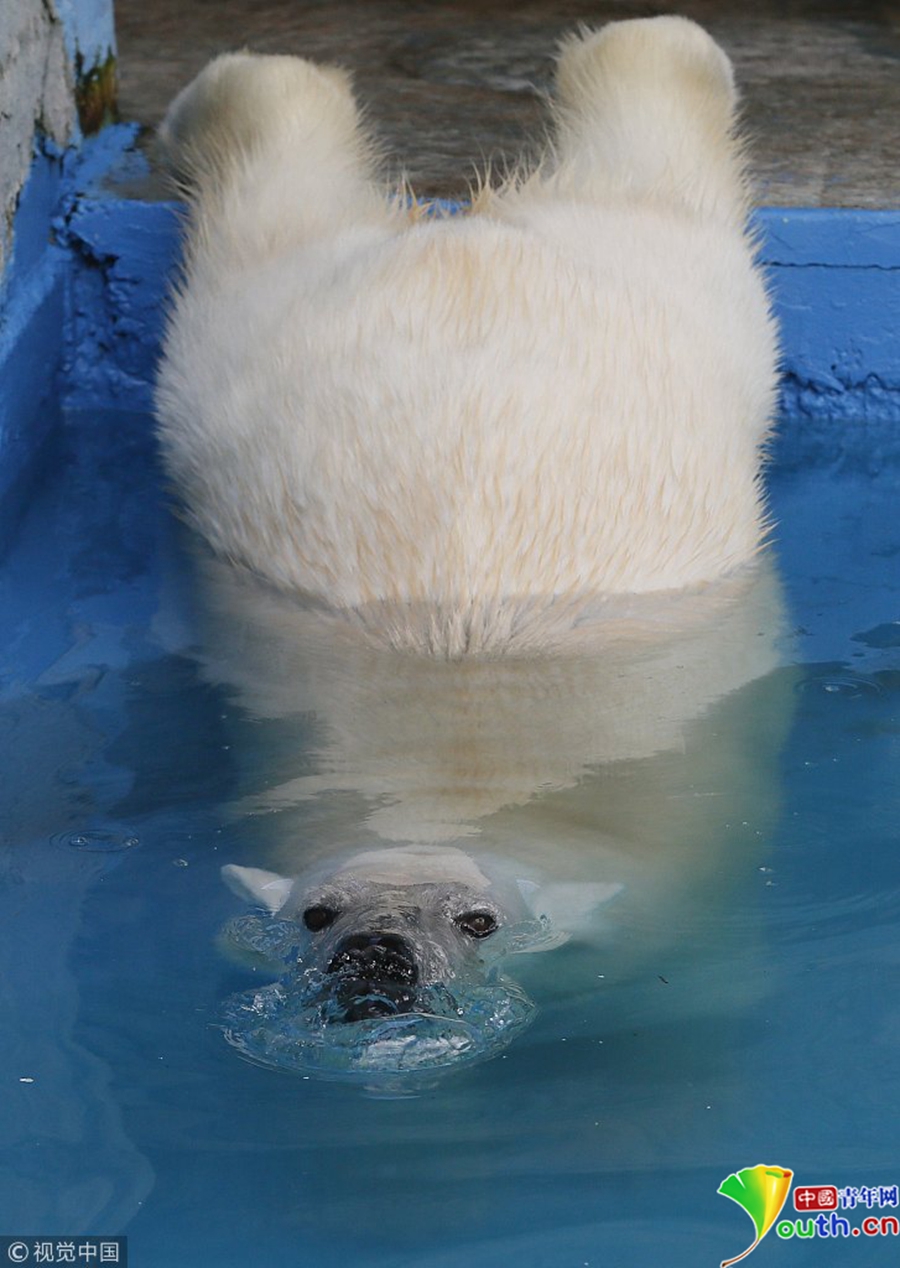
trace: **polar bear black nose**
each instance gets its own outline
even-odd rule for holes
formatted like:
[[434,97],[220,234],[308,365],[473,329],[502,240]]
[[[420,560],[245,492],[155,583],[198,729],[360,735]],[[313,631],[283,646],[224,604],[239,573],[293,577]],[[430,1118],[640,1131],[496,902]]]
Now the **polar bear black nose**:
[[347,974],[367,982],[378,983],[401,983],[405,985],[415,985],[418,980],[418,970],[412,945],[401,935],[380,931],[373,931],[350,934],[338,944],[328,968],[329,973]]

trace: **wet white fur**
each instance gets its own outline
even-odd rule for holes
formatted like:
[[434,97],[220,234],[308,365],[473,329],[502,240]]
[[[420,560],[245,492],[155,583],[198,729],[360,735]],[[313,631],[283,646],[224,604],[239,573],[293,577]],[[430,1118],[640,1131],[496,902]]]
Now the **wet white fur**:
[[449,653],[503,644],[520,606],[693,586],[722,576],[754,556],[765,529],[758,474],[773,404],[776,352],[768,306],[745,227],[748,200],[740,145],[734,136],[735,91],[729,59],[700,28],[685,19],[668,17],[612,24],[564,43],[558,63],[553,142],[536,173],[478,197],[470,215],[438,220],[413,216],[381,188],[345,74],[293,58],[237,54],[218,58],[174,101],[160,134],[170,162],[192,187],[186,271],[170,321],[157,397],[164,455],[189,513],[214,549],[288,589],[370,613],[425,604],[432,615],[427,647]]

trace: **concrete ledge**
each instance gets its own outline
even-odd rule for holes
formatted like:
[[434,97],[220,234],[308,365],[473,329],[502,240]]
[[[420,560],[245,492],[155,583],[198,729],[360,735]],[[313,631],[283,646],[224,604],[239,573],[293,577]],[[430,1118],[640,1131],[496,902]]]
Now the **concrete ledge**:
[[782,333],[783,361],[782,411],[795,460],[802,459],[804,448],[871,447],[877,435],[879,450],[900,450],[900,211],[770,210],[759,213],[761,253],[770,277],[773,298]]
[[85,198],[65,221],[65,238],[71,252],[71,302],[68,315],[65,390],[65,407],[76,409],[112,407],[140,410],[150,408],[153,376],[162,336],[167,293],[179,256],[179,208],[173,204]]
[[[765,210],[757,214],[761,250],[782,332],[784,379],[781,410],[786,420],[831,420],[894,423],[900,436],[900,212]],[[177,204],[87,199],[76,208],[67,225],[79,278],[72,333],[77,349],[68,388],[77,404],[121,403],[125,393],[132,408],[148,403],[154,350],[160,330],[167,279],[178,258],[179,210]]]
[[[41,458],[60,426],[72,377],[69,351],[73,345],[72,300],[75,281],[75,259],[66,226],[82,203],[114,169],[127,176],[133,172],[135,127],[108,128],[79,147],[63,149],[45,138],[37,142],[29,176],[19,194],[14,216],[11,250],[0,288],[0,552],[8,539],[39,470]],[[148,380],[151,354],[144,355],[144,381]],[[110,198],[110,206],[120,206],[120,200]]]

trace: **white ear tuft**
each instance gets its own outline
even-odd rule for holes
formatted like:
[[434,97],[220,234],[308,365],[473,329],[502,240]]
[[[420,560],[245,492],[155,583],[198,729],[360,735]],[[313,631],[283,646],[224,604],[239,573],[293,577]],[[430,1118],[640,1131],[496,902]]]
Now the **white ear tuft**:
[[226,865],[221,870],[222,879],[231,891],[246,901],[264,906],[273,914],[281,909],[287,900],[294,883],[291,879],[263,869]]

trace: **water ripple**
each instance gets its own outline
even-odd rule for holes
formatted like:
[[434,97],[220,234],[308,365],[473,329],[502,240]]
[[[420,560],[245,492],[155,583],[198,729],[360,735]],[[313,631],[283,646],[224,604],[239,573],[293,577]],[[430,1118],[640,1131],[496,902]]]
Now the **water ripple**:
[[117,853],[132,849],[140,845],[140,838],[126,829],[90,828],[51,835],[50,842],[60,847],[88,853]]

